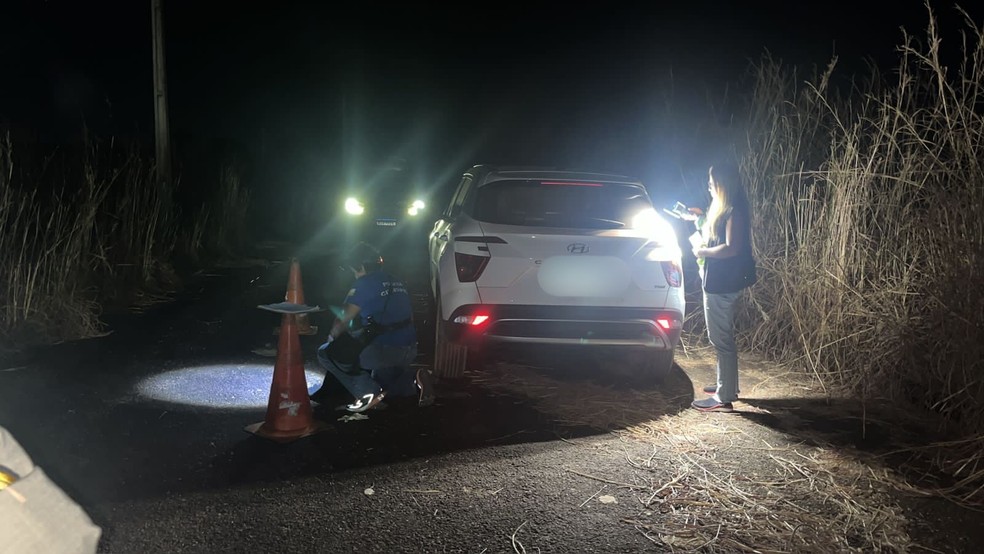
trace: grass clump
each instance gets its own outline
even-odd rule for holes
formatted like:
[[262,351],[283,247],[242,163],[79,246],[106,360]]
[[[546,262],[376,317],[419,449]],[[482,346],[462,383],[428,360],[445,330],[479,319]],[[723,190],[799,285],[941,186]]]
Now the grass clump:
[[217,188],[223,192],[196,210],[182,211],[175,198],[181,182],[158,181],[153,163],[133,148],[120,148],[112,141],[86,140],[77,152],[61,150],[41,154],[27,147],[18,149],[8,134],[0,137],[0,344],[6,349],[97,336],[107,331],[100,318],[104,310],[146,303],[148,298],[159,298],[180,284],[173,262],[178,257],[203,263],[203,254],[231,253],[242,246],[249,198],[235,171],[229,170]]

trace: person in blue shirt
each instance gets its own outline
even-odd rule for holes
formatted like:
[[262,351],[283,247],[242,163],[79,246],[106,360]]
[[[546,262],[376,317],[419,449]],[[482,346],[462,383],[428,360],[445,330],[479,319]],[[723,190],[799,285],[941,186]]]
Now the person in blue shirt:
[[[416,330],[413,323],[411,298],[403,281],[383,270],[383,260],[378,250],[363,241],[350,250],[345,261],[356,278],[344,300],[341,315],[335,319],[326,341],[318,350],[318,359],[322,366],[352,394],[354,401],[345,408],[351,412],[362,412],[375,407],[387,396],[395,397],[419,395],[418,406],[425,406],[433,403],[434,395],[428,371],[424,367],[415,372],[411,365],[417,354]],[[365,345],[353,360],[360,345]]]

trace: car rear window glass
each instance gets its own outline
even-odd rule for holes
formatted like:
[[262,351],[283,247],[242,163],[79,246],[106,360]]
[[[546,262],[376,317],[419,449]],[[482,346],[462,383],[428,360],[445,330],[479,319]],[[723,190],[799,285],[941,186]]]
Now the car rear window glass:
[[565,227],[599,229],[614,229],[630,226],[633,217],[644,209],[651,208],[651,202],[644,188],[638,185],[624,184],[529,180],[503,180],[493,182],[479,188],[472,208],[473,216],[477,220],[490,223],[539,227]]

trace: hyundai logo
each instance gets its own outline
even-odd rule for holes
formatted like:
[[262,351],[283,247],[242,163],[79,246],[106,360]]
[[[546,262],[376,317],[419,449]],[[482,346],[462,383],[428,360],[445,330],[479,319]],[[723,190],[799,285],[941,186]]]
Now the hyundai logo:
[[589,252],[589,248],[586,244],[580,243],[572,243],[567,246],[567,251],[572,254],[584,254]]

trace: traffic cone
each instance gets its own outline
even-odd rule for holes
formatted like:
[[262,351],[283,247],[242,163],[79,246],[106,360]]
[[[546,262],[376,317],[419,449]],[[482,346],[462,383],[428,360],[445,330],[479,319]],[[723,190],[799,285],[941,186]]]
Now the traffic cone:
[[269,397],[265,421],[247,426],[244,430],[259,436],[280,442],[287,442],[316,433],[326,428],[326,424],[314,420],[304,371],[303,357],[294,314],[283,312],[277,355]]
[[[305,304],[299,261],[297,258],[292,258],[285,301],[289,303],[301,305]],[[318,330],[317,326],[311,325],[308,314],[297,314],[297,331],[299,335],[313,335],[317,334]]]

